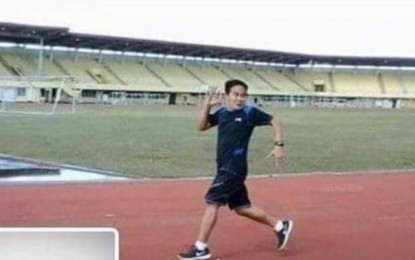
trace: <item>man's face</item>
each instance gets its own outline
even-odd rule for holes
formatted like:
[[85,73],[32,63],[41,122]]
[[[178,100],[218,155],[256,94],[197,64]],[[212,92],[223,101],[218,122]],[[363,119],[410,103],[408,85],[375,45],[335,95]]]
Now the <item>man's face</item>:
[[239,85],[236,85],[231,88],[229,94],[225,97],[227,97],[227,103],[228,107],[232,110],[238,110],[243,108],[246,102],[247,98],[247,94],[246,90],[243,86]]

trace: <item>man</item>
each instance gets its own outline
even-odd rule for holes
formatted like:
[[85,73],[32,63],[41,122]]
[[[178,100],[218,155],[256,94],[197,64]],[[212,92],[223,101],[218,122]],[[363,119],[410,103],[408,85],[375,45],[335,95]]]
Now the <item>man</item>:
[[283,166],[287,163],[284,150],[283,134],[281,123],[270,115],[252,106],[246,105],[248,85],[241,80],[230,80],[225,83],[226,105],[219,108],[215,113],[211,114],[210,110],[221,103],[221,98],[218,90],[209,92],[198,121],[198,130],[204,131],[218,125],[217,158],[217,173],[205,197],[206,207],[196,242],[189,250],[178,255],[178,259],[187,260],[209,259],[211,255],[207,243],[212,230],[215,226],[220,206],[227,205],[239,215],[269,226],[273,229],[278,238],[277,250],[281,250],[285,248],[293,227],[293,220],[279,220],[269,215],[261,209],[252,205],[248,197],[247,189],[244,183],[248,173],[247,152],[249,141],[255,126],[269,125],[273,128],[274,136],[274,148],[270,154],[275,156],[277,164]]

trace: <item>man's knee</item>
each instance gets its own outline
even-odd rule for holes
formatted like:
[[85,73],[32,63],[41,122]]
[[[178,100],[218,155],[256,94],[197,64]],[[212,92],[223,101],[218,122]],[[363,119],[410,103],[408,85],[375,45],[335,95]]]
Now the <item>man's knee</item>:
[[240,207],[242,208],[237,208],[234,210],[237,215],[243,216],[247,217],[245,216],[249,216],[251,215],[251,211],[250,207]]
[[218,211],[219,209],[219,205],[213,204],[206,204],[205,210],[205,214],[215,215]]

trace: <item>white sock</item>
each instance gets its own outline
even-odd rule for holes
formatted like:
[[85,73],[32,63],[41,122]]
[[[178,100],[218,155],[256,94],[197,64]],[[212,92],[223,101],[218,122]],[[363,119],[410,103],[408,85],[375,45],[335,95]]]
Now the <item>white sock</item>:
[[195,247],[199,250],[205,250],[207,248],[207,244],[200,241],[196,241],[195,243]]
[[274,230],[276,230],[278,232],[282,230],[283,229],[283,225],[282,221],[278,221],[276,225],[274,226]]

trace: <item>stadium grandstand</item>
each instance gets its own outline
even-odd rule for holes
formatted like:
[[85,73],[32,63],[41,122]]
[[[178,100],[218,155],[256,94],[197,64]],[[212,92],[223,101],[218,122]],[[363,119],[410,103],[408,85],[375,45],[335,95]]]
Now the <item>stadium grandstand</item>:
[[325,107],[409,108],[415,108],[415,58],[322,56],[270,51],[182,43],[75,33],[70,32],[69,28],[39,26],[9,23],[0,23],[0,100],[22,102],[51,102],[59,97],[59,101],[64,102],[75,98],[77,102],[120,104],[136,103],[183,104],[197,104],[210,85],[221,86],[226,79],[237,78],[246,81],[250,87],[251,101],[261,105],[300,107],[308,106]]

